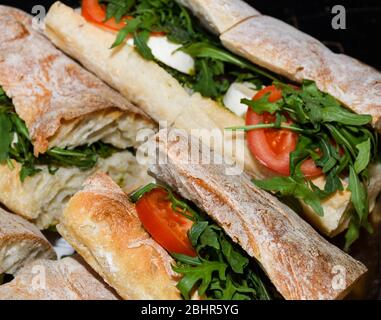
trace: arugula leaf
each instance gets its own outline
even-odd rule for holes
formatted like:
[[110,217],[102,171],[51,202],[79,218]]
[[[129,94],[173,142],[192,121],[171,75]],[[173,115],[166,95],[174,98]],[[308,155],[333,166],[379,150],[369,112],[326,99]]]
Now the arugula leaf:
[[355,146],[358,150],[358,154],[355,161],[354,165],[354,169],[357,175],[358,174],[359,174],[367,168],[370,161],[371,151],[371,144],[370,139],[367,139],[367,140]]
[[151,50],[148,46],[147,43],[149,36],[149,32],[147,31],[142,31],[138,33],[134,31],[134,43],[138,51],[145,59],[150,60],[154,60],[154,57]]
[[107,4],[106,17],[106,21],[113,17],[115,18],[117,23],[121,21],[123,17],[127,15],[127,14],[135,4],[136,0],[100,0],[99,3],[105,3]]
[[6,115],[5,113],[0,113],[0,138],[1,136],[0,143],[0,163],[2,163],[8,159],[9,157],[10,144],[11,144],[13,136],[11,131],[12,125],[11,121],[10,120]]
[[269,102],[269,97],[270,93],[266,93],[262,98],[256,100],[244,99],[241,100],[241,103],[245,104],[250,107],[253,111],[261,115],[265,112],[272,114],[273,114],[281,109],[280,108],[279,103],[275,102]]
[[252,180],[255,185],[263,190],[270,191],[278,193],[282,196],[292,196],[298,199],[304,201],[308,205],[320,216],[324,216],[324,212],[321,204],[321,200],[317,194],[309,188],[306,184],[301,181],[297,181],[292,177],[275,177],[270,179],[264,180]]
[[136,203],[144,194],[149,192],[156,188],[158,188],[158,185],[154,183],[151,183],[147,185],[140,188],[129,195],[129,198],[131,202]]
[[95,166],[99,158],[106,158],[112,155],[117,149],[101,142],[94,143],[90,146],[84,146],[78,147],[73,150],[58,148],[53,148],[36,158],[33,153],[33,146],[30,140],[28,130],[25,123],[16,113],[10,99],[6,97],[4,92],[1,88],[0,95],[0,163],[7,162],[10,168],[13,169],[11,159],[21,164],[20,179],[23,183],[27,177],[32,176],[42,170],[36,166],[43,165],[47,165],[50,174],[54,174],[60,167],[77,167],[83,170],[89,169]]
[[360,225],[357,218],[352,218],[350,221],[348,229],[345,235],[345,243],[344,250],[347,251],[348,251],[351,245],[359,238],[360,232]]
[[197,283],[198,286],[198,292],[200,296],[204,295],[210,284],[214,275],[216,272],[220,280],[226,280],[226,272],[227,266],[225,263],[217,261],[203,261],[202,265],[194,266],[173,266],[173,270],[184,275],[177,285],[177,287],[180,291],[185,299],[190,299],[190,293]]
[[224,62],[234,65],[240,68],[250,70],[267,78],[273,80],[277,80],[274,76],[258,67],[255,66],[249,63],[245,60],[236,56],[228,51],[216,46],[206,42],[198,42],[182,48],[182,50],[190,55],[195,58],[207,58]]
[[111,49],[112,49],[120,45],[124,42],[125,38],[129,36],[130,34],[134,34],[139,26],[139,25],[141,22],[139,18],[134,18],[136,19],[129,20],[127,25],[119,31],[117,37],[111,47]]
[[193,247],[196,247],[197,244],[201,235],[205,230],[208,226],[210,224],[206,221],[196,221],[191,229],[190,228],[189,234],[189,238]]
[[367,218],[369,210],[368,205],[367,192],[365,186],[361,183],[357,174],[353,166],[349,166],[349,181],[348,188],[351,192],[351,200],[358,216],[360,223],[361,223]]
[[217,97],[218,93],[216,85],[214,79],[214,75],[211,71],[211,68],[208,60],[204,59],[203,60],[199,60],[196,64],[197,75],[196,78],[196,82],[193,87],[194,90],[201,93],[201,95],[208,97]]
[[221,240],[221,245],[222,251],[227,261],[235,273],[242,274],[243,274],[245,268],[248,264],[249,263],[249,259],[241,254],[239,251],[234,248],[230,241],[223,237]]

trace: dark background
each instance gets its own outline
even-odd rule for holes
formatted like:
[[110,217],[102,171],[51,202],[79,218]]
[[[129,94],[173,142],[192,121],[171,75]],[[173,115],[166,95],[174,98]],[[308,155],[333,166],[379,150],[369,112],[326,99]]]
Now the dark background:
[[[283,20],[314,36],[336,52],[345,53],[361,60],[381,70],[380,44],[381,34],[381,0],[273,0],[247,0],[251,5],[264,14],[270,15]],[[347,13],[347,30],[334,30],[331,26],[331,22],[334,15],[331,12],[331,8],[336,4],[344,5]],[[0,0],[0,4],[6,4],[19,7],[29,12],[34,5],[41,4],[47,7],[55,0]],[[80,1],[72,0],[60,0],[63,2],[76,7]]]

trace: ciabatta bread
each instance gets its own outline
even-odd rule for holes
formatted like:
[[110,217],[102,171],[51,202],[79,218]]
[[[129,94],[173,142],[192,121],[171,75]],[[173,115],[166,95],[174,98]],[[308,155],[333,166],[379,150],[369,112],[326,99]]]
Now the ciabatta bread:
[[75,192],[79,191],[84,181],[93,174],[99,170],[107,173],[127,192],[134,190],[143,183],[146,183],[152,179],[146,174],[146,167],[140,165],[130,151],[118,152],[105,159],[99,159],[94,168],[84,171],[78,168],[73,167],[69,168],[60,168],[54,175],[50,174],[47,166],[38,166],[42,171],[33,176],[26,178],[23,183],[20,179],[21,164],[12,161],[14,168],[12,171],[6,164],[0,165],[0,201],[13,212],[31,221],[41,229],[45,229],[50,226],[58,223],[64,207]]
[[154,126],[145,114],[116,92],[54,47],[42,34],[32,28],[31,16],[19,10],[0,5],[0,29],[4,31],[0,35],[0,86],[12,100],[18,115],[26,122],[34,147],[34,154],[44,153],[47,149],[55,146],[66,147],[73,147],[94,142],[100,140],[113,144],[117,147],[124,148],[135,146],[136,131],[141,128]]
[[72,198],[65,209],[61,222],[57,227],[60,233],[76,250],[97,273],[125,299],[153,299],[157,300],[166,299],[180,299],[180,294],[175,285],[178,278],[171,268],[172,260],[166,251],[153,240],[143,228],[132,203],[130,203],[127,196],[110,178],[103,174],[98,174],[88,179],[84,185],[83,189]]
[[15,274],[20,268],[37,259],[54,259],[56,255],[52,246],[39,230],[32,224],[22,218],[8,212],[0,208],[0,275],[4,273]]
[[356,113],[361,114],[370,114],[373,118],[372,125],[381,132],[381,73],[375,69],[362,63],[357,60],[342,54],[335,54],[317,40],[312,37],[277,19],[267,16],[257,16],[240,23],[228,31],[222,34],[220,38],[224,46],[236,53],[259,65],[299,83],[305,79],[315,81],[319,89],[330,94]]
[[157,147],[159,159],[167,159],[151,166],[150,171],[158,180],[166,183],[182,196],[192,201],[221,226],[234,242],[238,243],[249,255],[257,260],[277,289],[285,299],[337,299],[345,296],[358,279],[367,271],[366,267],[324,239],[308,224],[293,211],[271,195],[254,186],[247,174],[231,175],[227,170],[228,166],[221,164],[222,159],[211,151],[210,158],[217,163],[205,164],[192,160],[197,154],[201,157],[201,148],[197,149],[198,141],[178,131],[161,130],[154,138],[153,142]]
[[198,17],[205,27],[214,33],[218,35],[226,31],[247,18],[259,15],[261,14],[245,2],[241,0],[175,0],[179,3],[192,10],[193,14]]
[[83,261],[79,256],[68,257],[58,261],[44,260],[45,259],[38,260],[20,270],[12,281],[0,286],[0,300],[116,300],[120,299],[116,293],[95,274],[93,270],[87,265]]

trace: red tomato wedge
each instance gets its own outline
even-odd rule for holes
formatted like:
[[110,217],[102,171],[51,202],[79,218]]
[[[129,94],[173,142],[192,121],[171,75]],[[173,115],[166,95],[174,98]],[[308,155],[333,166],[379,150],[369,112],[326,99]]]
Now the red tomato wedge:
[[[133,18],[129,16],[124,17],[118,24],[115,19],[116,18],[112,18],[106,21],[105,22],[106,16],[106,6],[99,4],[98,0],[82,0],[82,16],[88,21],[102,28],[107,30],[116,32],[122,29],[127,24],[124,20],[129,20]],[[163,32],[151,32],[151,36],[163,36],[166,34]]]
[[169,252],[174,253],[182,254],[190,256],[196,256],[196,253],[190,242],[187,234],[194,222],[176,212],[172,208],[172,204],[168,199],[168,192],[161,188],[155,188],[141,197],[136,204],[136,209],[139,217],[144,227],[152,237],[158,243]]
[[[110,20],[105,21],[106,17],[106,6],[99,4],[98,0],[82,0],[82,16],[87,20],[102,27],[112,31],[118,31],[127,25],[124,21],[117,23],[114,18],[108,19]],[[128,19],[128,17],[125,18]]]
[[[247,139],[249,148],[254,157],[266,167],[278,174],[286,176],[290,175],[290,153],[294,151],[296,147],[298,139],[298,134],[290,130],[284,129],[258,129],[247,132]],[[271,123],[275,122],[275,116],[268,113],[258,114],[249,108],[246,117],[246,125],[254,125],[262,123]],[[268,97],[269,102],[276,102],[282,98],[282,91],[273,85],[265,88],[258,92],[253,98],[254,101],[260,99],[265,95],[270,93]],[[322,170],[316,166],[312,159],[308,159],[301,165],[301,170],[306,177],[314,177],[322,174]],[[288,119],[286,125],[292,125],[292,120]]]

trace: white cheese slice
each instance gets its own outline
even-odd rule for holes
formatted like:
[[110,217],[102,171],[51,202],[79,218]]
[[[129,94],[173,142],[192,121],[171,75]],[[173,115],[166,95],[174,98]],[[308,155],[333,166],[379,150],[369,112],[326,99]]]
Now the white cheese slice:
[[[167,36],[151,36],[148,40],[147,45],[151,50],[154,57],[161,62],[170,67],[180,72],[191,75],[194,74],[195,62],[193,58],[188,54],[182,51],[178,50],[182,45],[174,43],[168,40]],[[133,46],[134,42],[131,37],[127,42],[128,44]]]
[[[351,193],[346,190],[348,183],[347,178],[342,182],[344,187],[344,191],[336,193],[322,202],[322,206],[325,213],[323,217],[319,217],[311,208],[302,202],[304,213],[309,221],[322,232],[328,236],[332,237],[344,231],[348,226],[350,218],[348,211],[351,205],[350,199]],[[369,166],[369,172],[370,180],[368,186],[369,211],[371,212],[374,209],[377,197],[380,193],[381,189],[381,163],[374,163]],[[320,177],[313,180],[314,184],[323,189],[326,181],[324,177]]]
[[251,99],[255,95],[257,91],[251,88],[249,83],[240,83],[236,82],[232,83],[224,97],[223,102],[226,107],[235,114],[240,117],[244,117],[247,111],[248,106],[240,102],[242,98]]

